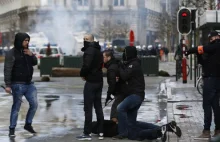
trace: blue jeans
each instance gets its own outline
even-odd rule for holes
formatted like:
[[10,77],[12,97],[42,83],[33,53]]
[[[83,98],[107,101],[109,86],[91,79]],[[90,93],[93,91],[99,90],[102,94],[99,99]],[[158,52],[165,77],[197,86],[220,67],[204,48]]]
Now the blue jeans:
[[128,126],[131,127],[135,125],[136,123],[137,114],[143,100],[140,96],[134,94],[127,97],[119,104],[117,108],[118,116],[118,127],[119,135],[121,135],[127,137],[128,135]]
[[29,84],[12,84],[11,89],[12,89],[13,103],[11,111],[10,121],[10,125],[9,128],[15,128],[17,124],[18,115],[20,108],[22,102],[21,102],[23,95],[24,95],[29,103],[29,107],[30,105],[28,112],[26,116],[26,124],[31,124],[34,116],[36,112],[38,106],[37,93],[36,87],[35,87],[33,83]]

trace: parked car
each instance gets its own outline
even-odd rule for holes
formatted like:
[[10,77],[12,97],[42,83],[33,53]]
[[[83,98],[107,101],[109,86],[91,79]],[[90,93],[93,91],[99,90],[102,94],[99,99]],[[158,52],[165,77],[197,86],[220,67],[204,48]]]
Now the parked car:
[[39,51],[39,49],[34,45],[29,45],[29,49],[36,57],[38,55]]
[[[60,59],[60,65],[62,66],[64,65],[64,61],[63,56],[64,58],[64,53],[63,53],[61,48],[55,44],[50,44],[51,51],[51,55],[49,56],[54,57],[59,57]],[[38,60],[38,68],[40,65],[40,59],[44,57],[46,57],[47,47],[47,45],[44,45],[44,46],[40,48],[39,53],[37,56]]]

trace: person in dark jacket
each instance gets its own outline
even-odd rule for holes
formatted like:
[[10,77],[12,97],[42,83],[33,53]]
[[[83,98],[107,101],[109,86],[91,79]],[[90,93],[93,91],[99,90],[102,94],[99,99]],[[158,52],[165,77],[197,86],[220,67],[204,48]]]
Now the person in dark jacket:
[[84,81],[86,81],[83,94],[84,94],[84,107],[85,117],[84,130],[83,135],[77,137],[78,140],[90,140],[92,139],[90,135],[91,134],[92,124],[92,116],[93,104],[94,106],[98,122],[99,124],[99,139],[103,139],[103,125],[104,117],[103,113],[101,100],[102,96],[103,78],[102,68],[103,62],[103,57],[101,52],[101,48],[98,42],[94,42],[94,38],[93,35],[89,34],[84,36],[84,46],[82,49],[83,53],[84,51],[83,58],[83,64],[80,73],[80,75]]
[[185,54],[187,55],[195,53],[200,54],[206,54],[205,57],[202,62],[203,68],[203,79],[204,83],[203,90],[203,99],[204,119],[204,128],[202,134],[196,139],[210,139],[211,135],[210,130],[212,119],[212,109],[214,113],[215,131],[213,137],[220,135],[220,107],[219,103],[220,85],[220,42],[218,32],[214,31],[210,32],[209,36],[210,44],[209,44],[205,46],[197,46],[199,47],[189,49]]
[[4,70],[4,79],[6,86],[5,91],[8,93],[12,93],[13,99],[13,103],[11,111],[10,119],[9,134],[10,138],[15,136],[15,128],[17,123],[18,115],[22,101],[23,94],[25,96],[30,105],[26,118],[24,129],[30,132],[31,133],[36,133],[33,128],[32,125],[32,121],[38,106],[37,93],[36,87],[34,85],[32,81],[33,70],[33,66],[37,65],[37,59],[33,53],[28,49],[28,46],[30,39],[29,35],[25,33],[17,33],[15,36],[14,47],[6,53],[5,59]]
[[105,106],[111,101],[113,100],[111,96],[112,95],[113,95],[115,100],[114,101],[111,108],[110,119],[115,122],[119,121],[117,119],[117,107],[119,103],[124,100],[125,97],[124,96],[122,91],[120,90],[124,89],[120,87],[124,87],[122,83],[122,82],[115,78],[119,77],[119,72],[118,67],[119,61],[116,60],[114,56],[112,51],[108,50],[107,50],[103,52],[103,59],[105,68],[107,68],[107,78],[108,88],[107,95],[105,103]]
[[118,116],[118,123],[119,133],[118,135],[113,137],[113,139],[123,139],[128,137],[128,124],[132,126],[136,124],[136,120],[138,111],[144,99],[145,93],[145,85],[144,76],[141,67],[141,63],[139,59],[137,57],[137,52],[136,47],[132,46],[126,46],[124,50],[123,55],[123,59],[125,62],[124,64],[120,65],[119,72],[119,78],[126,82],[127,86],[128,86],[127,89],[126,98],[119,104],[117,108]]
[[[128,131],[129,135],[128,134],[128,139],[133,140],[145,140],[145,139],[149,140],[153,140],[159,138],[161,138],[162,142],[165,142],[167,138],[166,135],[167,132],[171,132],[175,133],[178,137],[181,137],[182,133],[180,128],[177,125],[175,121],[173,121],[165,125],[159,126],[151,123],[141,122],[142,121],[137,121],[135,126],[133,127],[128,127]],[[104,136],[107,137],[112,137],[118,135],[118,124],[115,122],[111,120],[104,120]],[[97,122],[93,121],[95,122],[92,122],[92,133],[97,134],[98,134],[97,129]]]

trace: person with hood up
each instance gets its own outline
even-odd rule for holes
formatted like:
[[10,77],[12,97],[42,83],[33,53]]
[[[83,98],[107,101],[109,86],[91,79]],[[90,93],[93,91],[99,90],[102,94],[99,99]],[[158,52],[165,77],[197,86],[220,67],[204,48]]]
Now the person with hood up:
[[99,127],[98,132],[99,130],[99,139],[103,139],[103,125],[104,117],[103,113],[101,100],[102,96],[103,78],[102,68],[103,62],[103,57],[101,52],[101,48],[98,42],[94,42],[94,36],[90,34],[88,34],[84,36],[84,47],[82,48],[82,52],[84,52],[83,57],[83,63],[82,67],[80,71],[80,75],[84,81],[86,81],[84,88],[83,95],[84,93],[84,110],[85,114],[84,131],[82,135],[77,137],[78,140],[91,140],[92,138],[90,134],[91,134],[92,124],[92,120],[93,104],[95,109],[95,110]]
[[124,48],[123,56],[124,64],[121,64],[119,70],[119,79],[120,79],[126,82],[128,90],[127,89],[126,98],[118,105],[117,109],[118,115],[118,130],[119,134],[118,135],[113,137],[113,139],[124,139],[128,137],[128,125],[129,123],[129,127],[135,126],[137,117],[138,111],[144,99],[145,93],[145,82],[143,73],[141,67],[141,63],[139,59],[137,57],[137,52],[136,47],[132,46],[128,46]]
[[15,128],[17,124],[18,115],[22,101],[22,99],[23,95],[24,95],[29,103],[29,109],[26,118],[24,129],[31,133],[35,134],[36,133],[33,128],[32,125],[32,121],[36,112],[38,106],[37,93],[36,87],[35,87],[33,82],[32,81],[33,71],[33,66],[37,65],[37,59],[35,56],[28,48],[29,43],[30,39],[29,35],[25,33],[17,33],[15,36],[14,47],[6,53],[5,59],[4,70],[4,79],[6,86],[5,90],[7,93],[11,93],[13,97],[13,103],[11,111],[10,119],[9,134],[10,138],[15,136]]

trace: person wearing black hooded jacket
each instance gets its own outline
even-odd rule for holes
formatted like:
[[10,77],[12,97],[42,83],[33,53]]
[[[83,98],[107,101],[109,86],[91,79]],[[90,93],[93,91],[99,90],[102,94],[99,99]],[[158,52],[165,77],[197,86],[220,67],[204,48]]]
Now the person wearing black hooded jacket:
[[84,107],[85,117],[84,130],[83,135],[77,137],[78,140],[90,140],[93,138],[90,136],[92,129],[92,116],[93,104],[95,109],[95,110],[99,127],[99,139],[103,139],[103,125],[104,117],[103,113],[101,100],[102,96],[103,78],[102,68],[103,62],[103,57],[101,52],[101,48],[98,42],[94,42],[94,38],[93,35],[89,34],[84,36],[84,46],[82,49],[83,53],[84,51],[83,58],[83,63],[82,67],[80,71],[80,75],[84,81],[86,81],[84,88],[83,95],[84,93]]
[[203,90],[203,99],[204,119],[204,127],[203,131],[201,135],[196,138],[199,139],[209,139],[211,136],[210,130],[212,119],[212,109],[214,113],[215,131],[213,137],[220,135],[220,107],[219,103],[220,87],[220,41],[218,32],[214,31],[213,31],[208,35],[210,43],[208,45],[195,47],[188,50],[185,54],[187,56],[194,53],[198,54],[203,55],[205,54],[204,58],[200,62],[202,63],[203,71],[203,79],[204,83]]
[[37,95],[37,91],[32,81],[33,70],[33,66],[37,65],[37,59],[33,53],[28,49],[28,46],[30,39],[29,35],[25,33],[17,33],[15,36],[14,47],[6,53],[5,59],[4,70],[4,79],[6,86],[5,91],[8,93],[12,93],[13,99],[13,104],[12,106],[10,119],[9,134],[10,137],[14,137],[16,135],[14,134],[17,121],[18,115],[22,101],[23,94],[25,96],[30,105],[26,118],[24,129],[32,133],[36,133],[33,129],[32,125],[32,121],[38,106]]
[[128,125],[129,123],[130,127],[135,126],[138,111],[144,99],[145,93],[145,85],[144,76],[141,67],[141,63],[139,59],[137,57],[137,52],[136,47],[132,46],[126,46],[124,50],[123,55],[123,59],[125,63],[120,65],[119,72],[119,78],[126,82],[127,86],[128,86],[127,89],[126,98],[119,104],[117,108],[118,116],[118,128],[119,134],[116,136],[112,138],[114,139],[123,139],[128,137]]

